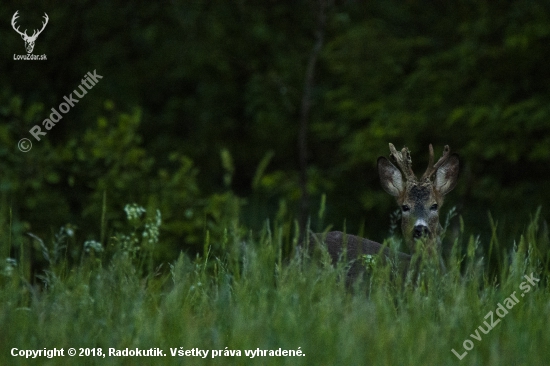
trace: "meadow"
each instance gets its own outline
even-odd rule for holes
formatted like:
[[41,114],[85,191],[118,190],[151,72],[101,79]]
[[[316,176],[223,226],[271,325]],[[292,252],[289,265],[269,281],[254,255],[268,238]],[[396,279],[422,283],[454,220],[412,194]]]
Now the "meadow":
[[[70,263],[63,254],[79,243],[71,240],[72,230],[64,228],[49,241],[39,243],[49,264],[35,285],[26,279],[18,257],[5,261],[1,276],[0,309],[0,365],[128,365],[132,364],[201,365],[545,365],[550,362],[550,332],[546,329],[550,311],[548,276],[548,230],[538,211],[525,221],[525,230],[519,238],[499,237],[494,229],[490,243],[483,243],[479,237],[464,234],[463,224],[454,239],[444,275],[426,265],[415,281],[410,276],[402,281],[392,276],[389,268],[370,263],[365,276],[348,289],[345,285],[346,263],[332,266],[327,255],[312,259],[306,254],[284,257],[283,248],[288,239],[280,225],[266,222],[263,231],[245,233],[229,228],[224,236],[222,255],[214,255],[206,234],[204,254],[191,257],[183,252],[170,263],[155,264],[152,255],[162,239],[161,214],[148,215],[136,205],[127,207],[128,231],[112,236],[104,247],[99,242],[86,242],[79,264]],[[479,253],[483,244],[502,254],[500,264],[491,270]],[[63,349],[63,356],[34,358],[26,350],[48,350]],[[514,251],[501,250],[507,242],[513,242]],[[139,349],[143,356],[125,356]],[[75,356],[67,355],[71,347],[77,352]],[[399,239],[389,237],[388,244]],[[149,349],[154,356],[144,356]],[[298,239],[290,237],[294,246]]]
[[[550,365],[549,296],[550,240],[548,230],[550,187],[550,1],[325,1],[209,1],[132,2],[116,0],[49,2],[2,1],[0,35],[4,56],[0,58],[0,366],[7,365],[433,365]],[[334,266],[325,252],[308,254],[295,250],[308,217],[313,232],[340,230],[403,249],[394,202],[377,167],[381,156],[389,157],[389,144],[410,149],[416,173],[430,164],[430,143],[437,157],[449,147],[461,157],[445,173],[445,182],[461,171],[456,186],[439,215],[446,228],[443,251],[447,270],[443,272],[423,262],[418,273],[402,279],[374,257],[359,257],[365,273],[348,289],[346,260]],[[33,53],[28,53],[21,32],[36,40]]]

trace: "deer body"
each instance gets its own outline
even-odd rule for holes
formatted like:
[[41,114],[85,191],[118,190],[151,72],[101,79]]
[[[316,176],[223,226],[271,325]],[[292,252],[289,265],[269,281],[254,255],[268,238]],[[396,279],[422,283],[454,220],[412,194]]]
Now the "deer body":
[[[416,253],[419,241],[425,248],[424,254],[438,258],[442,266],[441,253],[441,242],[439,236],[441,232],[441,226],[439,220],[439,209],[443,203],[443,197],[455,187],[459,168],[458,154],[450,154],[449,146],[445,146],[443,155],[434,165],[433,146],[429,146],[430,154],[428,168],[421,178],[417,179],[412,170],[412,162],[409,150],[405,146],[400,152],[390,143],[391,158],[397,164],[398,168],[385,157],[379,157],[377,164],[382,186],[385,191],[396,198],[398,204],[401,208],[402,218],[401,226],[403,237],[412,255]],[[346,259],[351,263],[347,278],[354,279],[362,271],[364,267],[359,259],[364,255],[371,255],[380,253],[383,260],[394,258],[398,261],[397,266],[401,274],[405,275],[409,269],[412,256],[401,252],[393,252],[379,243],[352,235],[346,235],[337,231],[321,234],[312,234],[317,243],[324,243],[334,264],[346,253]]]
[[325,234],[314,233],[310,239],[310,243],[314,243],[314,246],[324,243],[333,264],[335,264],[345,255],[346,259],[351,263],[347,273],[348,277],[348,282],[356,278],[362,273],[365,268],[365,256],[382,254],[381,258],[385,261],[395,259],[396,270],[404,277],[408,271],[412,256],[408,254],[400,252],[394,252],[389,248],[377,242],[367,239],[337,231],[333,231]]

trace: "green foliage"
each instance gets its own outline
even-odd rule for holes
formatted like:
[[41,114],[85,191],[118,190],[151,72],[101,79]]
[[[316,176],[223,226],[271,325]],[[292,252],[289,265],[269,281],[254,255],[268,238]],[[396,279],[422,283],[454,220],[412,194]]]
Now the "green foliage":
[[[296,209],[300,196],[297,138],[306,67],[315,39],[317,2],[192,0],[165,4],[78,0],[55,5],[7,1],[0,10],[0,19],[9,20],[18,9],[22,28],[34,29],[46,11],[51,21],[37,40],[35,54],[47,54],[47,61],[14,61],[10,55],[24,53],[21,37],[8,26],[0,30],[5,57],[0,58],[0,268],[0,364],[27,364],[27,360],[11,358],[9,348],[138,347],[225,349],[300,348],[307,356],[296,359],[259,358],[245,362],[264,364],[381,364],[448,364],[458,361],[449,349],[458,349],[490,310],[514,291],[526,273],[542,276],[540,287],[530,293],[465,357],[470,364],[547,364],[549,338],[539,317],[548,313],[549,238],[544,203],[549,201],[550,113],[549,104],[550,8],[546,2],[457,1],[429,4],[415,1],[332,2],[327,10],[324,42],[313,82],[308,137],[307,189],[311,198],[311,227],[321,231],[332,227],[380,241],[387,236],[388,218],[396,203],[379,186],[375,159],[388,153],[388,143],[409,146],[417,174],[427,163],[429,142],[438,155],[446,144],[460,154],[461,178],[446,207],[456,207],[457,218],[445,223],[449,272],[441,279],[427,271],[419,287],[399,290],[371,258],[363,258],[370,275],[350,294],[341,281],[346,267],[299,260],[288,256],[297,242]],[[30,135],[80,82],[86,72],[95,70],[104,77],[38,142]],[[399,247],[396,213],[390,217],[390,246]],[[31,138],[33,149],[25,154],[16,148],[20,138]],[[243,361],[217,357],[203,363],[220,364]],[[181,364],[182,359],[165,358],[168,363]]]
[[[135,205],[126,205],[125,234],[108,240],[116,243],[108,257],[102,250],[83,253],[81,264],[68,272],[65,260],[51,263],[42,278],[45,288],[37,290],[27,284],[17,263],[6,262],[0,276],[0,300],[4,304],[0,311],[0,363],[5,364],[25,364],[44,363],[44,357],[33,361],[10,355],[12,348],[35,349],[101,348],[106,357],[85,357],[89,364],[127,364],[128,358],[108,357],[108,349],[141,349],[160,348],[168,356],[161,358],[141,358],[139,362],[147,364],[177,364],[186,363],[215,365],[231,363],[271,365],[356,364],[393,365],[460,364],[451,349],[464,354],[463,341],[469,338],[475,347],[464,356],[463,363],[490,365],[515,364],[545,365],[550,359],[546,345],[550,340],[541,317],[548,313],[548,253],[535,249],[548,244],[548,233],[541,230],[539,212],[533,216],[516,251],[506,257],[498,281],[490,275],[486,266],[475,254],[475,247],[482,244],[461,234],[455,242],[447,273],[440,275],[425,267],[416,286],[407,283],[397,286],[390,272],[373,257],[366,258],[369,276],[349,290],[344,285],[346,266],[342,263],[334,267],[326,260],[316,261],[306,256],[297,256],[282,264],[280,226],[267,227],[263,232],[248,238],[236,235],[227,238],[225,255],[214,256],[210,253],[194,258],[182,253],[166,267],[150,268],[142,265],[154,249],[143,246],[137,252],[134,239],[146,229],[145,210]],[[269,349],[302,350],[304,357],[246,357],[244,350]],[[206,359],[171,357],[171,348],[186,350],[196,348],[210,352]],[[513,293],[519,301],[502,318],[494,311]],[[487,335],[479,331],[489,312],[493,312],[494,321],[501,319]],[[241,350],[241,356],[212,357],[212,350]],[[531,275],[541,281],[529,286],[529,293],[519,286]],[[66,356],[53,359],[54,364],[74,364],[74,358]],[[464,257],[458,249],[467,245],[469,249]],[[480,341],[470,337],[477,332],[481,337]],[[498,243],[511,240],[499,236]],[[525,352],[533,347],[538,352]]]
[[[111,101],[106,101],[104,115],[99,116],[96,123],[88,127],[83,135],[70,137],[65,144],[54,146],[49,142],[51,132],[40,141],[33,141],[33,150],[28,153],[13,153],[4,147],[3,154],[2,195],[4,201],[2,216],[3,224],[7,224],[7,218],[13,211],[12,226],[14,236],[21,237],[22,232],[30,230],[37,238],[48,236],[52,227],[65,223],[73,226],[79,240],[104,240],[123,225],[122,209],[128,201],[138,202],[152,209],[158,209],[165,213],[166,224],[161,228],[168,233],[161,251],[157,251],[158,259],[173,257],[179,252],[178,245],[182,240],[187,248],[200,248],[207,230],[215,241],[220,241],[227,226],[226,217],[238,217],[238,200],[230,191],[205,197],[200,194],[197,181],[197,171],[191,159],[175,152],[171,154],[166,167],[160,167],[144,148],[139,128],[142,114],[137,110],[130,114],[118,112]],[[32,105],[25,109],[19,98],[11,98],[9,108],[4,108],[4,118],[18,120],[24,123],[35,123],[40,106]],[[17,135],[13,124],[7,124],[3,130],[2,135],[6,146],[14,146]],[[46,207],[52,212],[49,216],[37,211],[37,207]],[[102,231],[101,237],[96,235],[100,226]],[[72,256],[76,260],[80,252],[75,252]],[[25,165],[30,169],[21,169],[21,165]],[[3,233],[4,241],[8,233]],[[35,250],[40,250],[35,242]]]
[[[45,5],[6,1],[0,12],[0,18],[8,20],[19,9],[21,26],[31,30],[46,11],[51,21],[36,42],[35,53],[48,55],[48,62],[25,62],[0,57],[0,115],[0,219],[10,223],[14,236],[29,232],[43,239],[64,224],[74,225],[78,239],[103,242],[123,224],[122,209],[128,201],[162,212],[166,237],[159,257],[172,258],[182,249],[201,254],[206,236],[217,251],[229,231],[261,229],[266,219],[284,211],[289,223],[296,217],[300,191],[297,146],[298,127],[307,61],[315,41],[317,2],[205,1],[127,4],[119,1],[91,2],[80,0],[49,8]],[[484,243],[491,243],[486,214],[490,210],[500,236],[516,237],[524,228],[521,220],[542,203],[549,201],[550,111],[548,107],[550,8],[545,2],[514,2],[462,1],[430,5],[392,0],[367,2],[333,2],[327,9],[324,41],[314,78],[308,136],[308,182],[312,227],[331,225],[381,241],[395,202],[380,189],[375,164],[378,156],[388,154],[388,142],[410,147],[417,172],[427,164],[427,145],[432,142],[438,155],[446,143],[461,156],[461,178],[447,205],[456,207],[471,235],[480,235]],[[104,77],[39,141],[32,140],[34,149],[24,154],[16,149],[17,142],[45,119],[79,83],[86,72],[95,70]],[[0,30],[7,55],[24,53],[21,37],[8,26]],[[314,215],[322,194],[326,199],[324,223]],[[9,240],[10,233],[0,233],[0,240]],[[239,211],[238,220],[225,215]],[[101,225],[101,237],[94,236]],[[34,251],[41,250],[33,240]]]
[[[341,142],[339,150],[349,158],[343,163],[358,176],[365,166],[372,167],[378,155],[387,155],[387,143],[406,145],[412,150],[414,166],[421,170],[427,161],[427,145],[433,142],[437,154],[445,143],[460,153],[462,177],[458,190],[465,215],[478,231],[487,208],[509,218],[507,226],[513,236],[521,229],[512,217],[524,216],[541,202],[547,202],[548,170],[543,166],[548,152],[549,120],[547,81],[549,76],[544,67],[545,44],[550,30],[547,20],[550,8],[541,4],[498,4],[489,2],[441,4],[429,9],[420,3],[375,2],[364,6],[370,16],[365,20],[343,10],[331,23],[334,36],[330,38],[324,52],[324,59],[330,74],[339,77],[324,95],[324,106],[335,122],[323,122],[322,136]],[[361,208],[373,214],[382,207],[387,210],[389,202],[376,187],[376,172],[370,167],[367,181],[359,182],[352,189],[360,193]],[[347,198],[344,203],[348,207],[354,207]],[[349,216],[359,217],[359,211]]]

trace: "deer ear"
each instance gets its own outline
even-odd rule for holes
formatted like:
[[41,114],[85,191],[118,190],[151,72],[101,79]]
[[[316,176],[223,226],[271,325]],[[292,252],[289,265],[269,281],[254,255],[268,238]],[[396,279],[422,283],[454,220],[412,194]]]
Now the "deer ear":
[[403,177],[401,173],[387,158],[383,157],[379,157],[377,162],[380,179],[381,184],[384,190],[391,195],[397,197],[403,192],[405,187]]
[[450,192],[456,185],[459,171],[459,158],[458,154],[454,153],[449,158],[444,164],[439,167],[435,175],[434,185],[439,194],[443,196]]

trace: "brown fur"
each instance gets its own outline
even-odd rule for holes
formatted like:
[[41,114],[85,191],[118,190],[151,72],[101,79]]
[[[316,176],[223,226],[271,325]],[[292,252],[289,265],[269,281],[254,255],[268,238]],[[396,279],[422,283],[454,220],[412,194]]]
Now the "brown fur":
[[[351,265],[347,273],[348,279],[348,283],[357,278],[365,269],[362,255],[371,255],[375,256],[379,254],[381,255],[375,258],[381,258],[383,265],[389,260],[396,259],[396,270],[404,277],[408,271],[411,259],[410,255],[400,252],[395,252],[379,243],[353,235],[346,234],[339,231],[333,231],[325,234],[319,233],[312,234],[309,241],[311,252],[320,245],[325,246],[330,257],[333,265],[336,265],[339,260],[344,259]],[[346,249],[344,254],[344,247]]]
[[[441,243],[439,238],[441,227],[439,220],[439,210],[443,202],[443,197],[455,187],[458,176],[459,166],[459,159],[457,154],[450,154],[450,149],[446,145],[442,157],[434,165],[433,160],[433,147],[429,145],[430,155],[428,167],[421,179],[417,179],[412,170],[412,161],[409,150],[405,148],[398,152],[390,142],[391,156],[399,169],[386,158],[381,156],[378,160],[378,169],[382,186],[386,192],[395,197],[398,204],[402,209],[402,222],[401,226],[404,239],[411,253],[415,253],[418,240],[423,240],[428,256],[438,256],[443,269],[444,267],[441,258]],[[346,235],[338,230],[324,234],[312,234],[309,242],[311,247],[325,245],[334,265],[345,254],[350,266],[348,273],[348,280],[354,280],[365,268],[363,263],[360,259],[364,255],[374,255],[380,253],[380,257],[384,262],[391,258],[396,258],[398,271],[405,276],[409,269],[411,260],[411,255],[400,252],[393,252],[379,243],[353,235]]]

